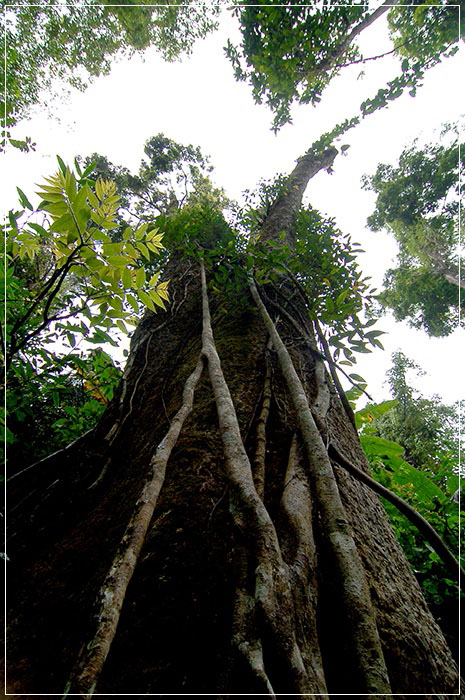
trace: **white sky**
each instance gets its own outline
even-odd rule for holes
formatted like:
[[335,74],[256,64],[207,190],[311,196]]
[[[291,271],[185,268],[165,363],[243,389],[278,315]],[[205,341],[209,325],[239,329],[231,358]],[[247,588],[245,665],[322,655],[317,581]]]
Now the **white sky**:
[[[224,187],[228,196],[239,200],[243,189],[253,189],[260,178],[271,178],[278,172],[290,172],[296,160],[321,134],[357,112],[360,104],[396,75],[396,61],[390,57],[345,69],[341,77],[333,81],[317,108],[306,105],[293,109],[293,122],[274,135],[271,130],[272,115],[266,107],[254,105],[249,85],[235,82],[232,69],[223,52],[227,36],[239,43],[238,33],[231,19],[226,19],[220,31],[198,43],[192,56],[181,63],[165,64],[152,49],[147,51],[143,60],[137,56],[116,62],[109,76],[99,78],[83,93],[73,93],[68,101],[53,103],[53,117],[39,109],[29,122],[21,124],[15,136],[30,135],[37,144],[36,153],[23,154],[13,149],[3,157],[3,187],[5,209],[17,205],[15,185],[20,186],[34,203],[35,184],[56,170],[55,153],[71,164],[75,155],[88,155],[95,151],[107,156],[112,162],[137,172],[146,139],[160,132],[181,143],[200,146],[215,167],[213,181]],[[365,228],[366,217],[372,212],[375,194],[361,190],[360,176],[373,173],[379,162],[395,162],[404,147],[418,136],[424,143],[444,121],[457,120],[465,111],[463,92],[464,53],[462,48],[457,55],[429,71],[415,99],[406,94],[347,133],[341,142],[351,144],[347,157],[337,157],[332,175],[321,172],[311,181],[307,191],[307,199],[322,212],[335,217],[339,227],[361,243],[366,252],[360,256],[360,265],[380,289],[384,271],[392,264],[396,251],[395,241],[381,233],[372,233]],[[375,349],[371,355],[358,355],[357,367],[350,369],[368,380],[368,390],[377,402],[388,397],[388,389],[383,385],[386,371],[391,365],[390,353],[399,347],[428,373],[425,377],[415,380],[415,384],[426,396],[437,392],[447,404],[463,397],[463,386],[459,379],[464,331],[457,331],[447,338],[432,339],[389,318],[382,318],[376,327],[389,333],[381,337],[385,351]],[[368,57],[390,49],[384,20],[380,20],[362,34],[361,51]],[[356,79],[363,68],[366,77]]]

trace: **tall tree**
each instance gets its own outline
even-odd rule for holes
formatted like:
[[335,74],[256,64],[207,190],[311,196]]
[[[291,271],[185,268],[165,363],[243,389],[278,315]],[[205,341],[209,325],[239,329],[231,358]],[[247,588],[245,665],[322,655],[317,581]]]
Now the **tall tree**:
[[418,365],[399,350],[392,355],[392,365],[387,375],[392,396],[398,402],[384,415],[376,416],[369,423],[370,433],[398,442],[404,447],[406,460],[415,467],[425,471],[431,476],[437,476],[439,486],[442,479],[453,473],[457,473],[459,468],[458,460],[460,423],[458,412],[458,405],[448,406],[442,403],[439,396],[435,395],[428,399],[417,392],[407,376],[408,372],[415,371],[417,375],[425,374]]
[[[10,482],[9,692],[81,694],[144,693],[291,694],[306,696],[332,694],[450,696],[458,691],[458,672],[450,652],[393,533],[380,502],[369,487],[368,468],[348,406],[334,379],[334,362],[319,322],[324,320],[336,350],[349,353],[380,341],[357,317],[369,294],[366,281],[354,267],[352,248],[315,209],[300,210],[308,180],[331,168],[338,153],[332,141],[353,124],[349,122],[325,136],[302,155],[291,174],[267,187],[255,210],[239,218],[235,228],[199,200],[159,220],[172,254],[165,273],[170,280],[171,306],[156,314],[148,310],[137,327],[121,383],[95,429],[60,452],[15,475]],[[254,224],[248,236],[241,235],[240,225],[247,220]]]
[[393,234],[399,246],[398,267],[387,270],[384,283],[385,289],[378,298],[382,306],[392,309],[397,320],[407,319],[413,327],[422,328],[433,336],[447,335],[458,325],[460,296],[458,287],[465,288],[465,283],[459,274],[460,264],[459,236],[460,184],[459,170],[464,166],[464,157],[459,148],[458,128],[447,124],[442,133],[442,143],[430,144],[420,148],[415,144],[403,151],[396,166],[379,164],[375,174],[364,178],[364,187],[377,193],[375,210],[368,220],[369,227],[375,232],[384,228]]
[[324,143],[306,153],[282,185],[263,220],[252,249],[236,248],[218,232],[212,238],[203,220],[191,225],[187,244],[172,257],[167,270],[172,290],[172,306],[157,316],[148,310],[135,332],[122,384],[95,429],[68,449],[14,477],[9,490],[17,517],[11,519],[10,626],[10,690],[25,692],[136,692],[297,693],[437,693],[457,691],[457,671],[440,631],[427,608],[416,581],[398,545],[377,497],[344,471],[344,458],[367,470],[357,434],[324,367],[308,314],[304,270],[298,283],[281,268],[295,242],[296,215],[308,180],[335,160],[337,149]]

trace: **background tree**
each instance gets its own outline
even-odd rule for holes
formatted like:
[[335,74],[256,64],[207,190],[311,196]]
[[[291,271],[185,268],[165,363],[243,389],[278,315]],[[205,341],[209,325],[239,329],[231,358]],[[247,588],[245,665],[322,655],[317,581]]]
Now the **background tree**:
[[[29,4],[21,2],[9,6],[3,1],[2,21],[5,39],[4,45],[8,70],[1,76],[2,111],[1,116],[4,122],[3,147],[9,135],[9,128],[28,115],[32,107],[50,97],[59,78],[75,88],[84,89],[91,78],[109,73],[113,57],[142,52],[149,46],[155,46],[166,61],[173,61],[190,52],[194,42],[216,28],[217,6],[196,3],[152,4],[145,2],[120,3],[80,2],[64,5],[54,1]],[[33,142],[30,137],[25,140],[9,139],[11,144],[27,150]]]
[[85,166],[93,164],[93,177],[109,178],[116,184],[120,198],[120,226],[124,227],[126,221],[142,223],[152,220],[161,214],[171,214],[183,206],[200,200],[221,211],[231,204],[221,188],[214,188],[209,176],[213,169],[208,158],[203,155],[198,147],[180,144],[162,134],[149,138],[144,147],[144,153],[148,157],[141,162],[138,173],[134,175],[126,168],[112,164],[106,157],[95,153],[85,159],[81,159]]
[[416,391],[407,377],[407,372],[414,372],[418,375],[424,374],[418,365],[404,355],[400,350],[392,355],[392,366],[387,375],[391,394],[397,403],[384,415],[376,417],[365,426],[370,433],[399,443],[404,447],[406,460],[413,466],[426,472],[436,479],[437,485],[444,485],[443,478],[458,472],[459,406],[445,406],[437,395],[429,399],[424,397]]
[[382,305],[393,310],[397,320],[407,319],[413,327],[425,329],[432,336],[448,335],[458,324],[459,287],[465,286],[459,275],[459,170],[465,163],[460,155],[457,131],[448,124],[442,133],[444,144],[430,144],[421,149],[415,144],[402,152],[397,167],[380,163],[374,176],[365,177],[364,187],[377,193],[376,208],[367,223],[374,232],[385,228],[394,235],[399,245],[398,266],[385,272],[385,289],[378,298]]
[[[377,405],[369,404],[356,413],[357,426],[361,429],[361,442],[370,463],[373,477],[409,503],[430,523],[454,551],[459,550],[459,535],[463,544],[463,527],[459,534],[458,491],[463,476],[459,472],[459,445],[460,431],[459,406],[445,406],[436,395],[428,400],[413,388],[408,372],[422,373],[419,366],[400,351],[393,354],[393,364],[388,374],[392,400]],[[457,658],[459,636],[456,587],[443,563],[414,527],[391,503],[383,501],[398,538],[414,570],[428,603]],[[354,398],[358,390],[352,390]]]

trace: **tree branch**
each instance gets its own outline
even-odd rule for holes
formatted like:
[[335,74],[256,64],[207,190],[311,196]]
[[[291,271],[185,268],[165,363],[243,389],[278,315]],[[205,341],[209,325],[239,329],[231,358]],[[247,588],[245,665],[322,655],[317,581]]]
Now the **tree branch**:
[[436,531],[416,510],[405,501],[357,467],[345,457],[342,454],[332,441],[328,450],[330,456],[341,466],[359,481],[365,484],[372,490],[387,500],[397,508],[420,532],[438,555],[454,577],[455,580],[460,581],[460,574],[464,576],[465,572],[460,565],[445,543]]
[[347,36],[336,49],[332,52],[330,56],[317,65],[317,70],[320,72],[325,72],[336,66],[335,63],[348,49],[356,37],[364,30],[372,24],[393,6],[397,4],[400,0],[386,0],[383,4],[362,20]]
[[407,40],[390,50],[378,55],[360,59],[352,61],[348,63],[340,64],[335,64],[333,68],[342,68],[361,63],[367,63],[365,62],[376,60],[392,54],[400,48],[401,48],[411,42]]

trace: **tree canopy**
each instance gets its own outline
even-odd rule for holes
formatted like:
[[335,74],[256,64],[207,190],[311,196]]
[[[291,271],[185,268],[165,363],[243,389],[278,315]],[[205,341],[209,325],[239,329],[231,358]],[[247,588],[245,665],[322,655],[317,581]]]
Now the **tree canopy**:
[[442,143],[425,145],[422,149],[415,144],[403,151],[396,166],[379,164],[375,174],[364,178],[364,187],[377,192],[376,209],[368,219],[368,226],[375,232],[385,228],[394,235],[399,247],[398,266],[386,272],[385,289],[379,297],[380,304],[392,309],[397,320],[408,319],[412,326],[425,329],[432,336],[448,335],[458,324],[459,286],[464,287],[464,282],[459,277],[459,171],[465,165],[465,156],[460,153],[457,129],[448,124],[442,133]]
[[[1,116],[8,128],[3,135],[3,148],[9,133],[9,129],[30,113],[31,106],[48,100],[59,79],[68,82],[70,86],[83,90],[92,77],[108,74],[115,56],[129,56],[135,52],[141,52],[154,45],[166,61],[173,61],[190,52],[195,41],[215,28],[218,7],[203,3],[175,3],[154,5],[148,2],[74,2],[66,5],[53,1],[32,4],[21,2],[10,6],[2,0],[2,21],[5,40],[1,50],[6,49],[5,62],[8,68],[1,76],[2,108]],[[32,145],[31,136],[26,140],[11,139],[11,144],[26,149]]]
[[460,36],[458,6],[450,7],[444,2],[428,7],[416,2],[405,13],[405,8],[396,8],[396,2],[384,2],[374,10],[362,5],[354,5],[347,1],[334,6],[325,2],[322,6],[300,5],[271,5],[263,3],[247,6],[236,3],[233,12],[239,18],[243,42],[239,48],[228,41],[226,52],[233,65],[237,79],[246,80],[251,84],[255,100],[260,103],[265,99],[274,114],[273,126],[275,130],[291,120],[290,108],[294,102],[314,105],[318,103],[326,86],[345,67],[354,63],[362,63],[377,57],[363,57],[357,45],[357,39],[365,29],[387,12],[390,29],[396,55],[403,58],[400,73],[361,105],[361,113],[365,115],[386,105],[389,100],[396,99],[407,87],[413,95],[423,76],[425,70],[438,63],[443,57],[455,53]]

